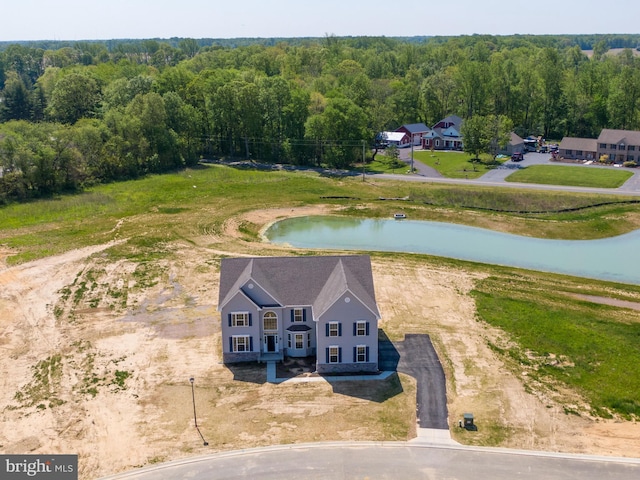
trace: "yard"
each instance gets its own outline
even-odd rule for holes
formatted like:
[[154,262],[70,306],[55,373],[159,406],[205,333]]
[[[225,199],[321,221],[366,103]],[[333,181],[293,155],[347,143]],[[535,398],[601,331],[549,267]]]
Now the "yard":
[[496,166],[507,160],[507,158],[494,160],[490,155],[484,154],[480,156],[480,162],[472,161],[472,156],[464,152],[450,151],[429,151],[421,150],[414,152],[414,159],[435,169],[445,177],[450,178],[465,178],[472,179],[477,178]]
[[634,174],[626,170],[616,169],[594,168],[578,166],[534,165],[519,170],[508,176],[505,180],[511,182],[557,185],[599,188],[617,188],[624,184]]

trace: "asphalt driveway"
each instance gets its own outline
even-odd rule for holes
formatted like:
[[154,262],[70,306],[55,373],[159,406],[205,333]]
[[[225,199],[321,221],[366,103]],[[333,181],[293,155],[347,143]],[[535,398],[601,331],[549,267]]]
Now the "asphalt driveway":
[[402,342],[392,342],[388,340],[382,340],[379,344],[379,365],[381,370],[396,370],[401,373],[407,374],[415,378],[417,382],[417,420],[420,428],[443,429],[449,429],[446,393],[446,383],[444,371],[428,334],[407,334]]

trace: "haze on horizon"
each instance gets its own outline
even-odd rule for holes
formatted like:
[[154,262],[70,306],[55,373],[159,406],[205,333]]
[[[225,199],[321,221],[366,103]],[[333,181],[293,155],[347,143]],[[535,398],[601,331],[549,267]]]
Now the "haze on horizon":
[[449,5],[412,0],[395,5],[387,0],[324,0],[320,2],[293,0],[245,0],[239,3],[216,0],[187,0],[180,2],[165,0],[97,0],[90,2],[83,0],[21,0],[2,7],[3,26],[0,30],[0,41],[141,39],[148,38],[237,38],[244,37],[279,38],[337,36],[451,36],[481,34],[501,35],[524,34],[570,34],[639,33],[640,2],[629,0],[611,0],[606,3],[607,13],[603,13],[603,4],[594,0],[541,0],[534,2],[519,0],[459,0]]

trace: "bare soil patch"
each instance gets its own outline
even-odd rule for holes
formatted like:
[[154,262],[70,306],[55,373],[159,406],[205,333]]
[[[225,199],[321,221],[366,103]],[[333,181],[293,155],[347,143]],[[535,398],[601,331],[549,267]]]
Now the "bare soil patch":
[[[400,374],[387,382],[357,382],[337,388],[325,383],[268,385],[264,366],[227,367],[221,364],[219,316],[216,311],[219,256],[224,255],[280,254],[288,249],[245,241],[237,226],[244,221],[261,228],[282,217],[331,212],[328,207],[256,211],[225,225],[224,233],[169,246],[172,255],[140,273],[139,265],[123,260],[111,262],[106,254],[110,244],[91,247],[9,268],[2,258],[11,252],[0,250],[0,448],[3,453],[79,453],[82,478],[95,478],[139,466],[215,451],[284,443],[335,440],[406,440],[415,436],[415,384],[411,378]],[[429,333],[447,373],[450,422],[455,439],[464,443],[491,443],[510,447],[637,457],[640,450],[640,424],[600,420],[564,414],[567,398],[548,397],[527,390],[518,376],[511,373],[486,343],[499,343],[502,333],[477,321],[473,300],[468,294],[478,276],[461,270],[447,269],[411,260],[374,259],[373,266],[376,293],[383,319],[380,326],[392,340],[400,340],[405,333]],[[480,430],[472,434],[453,427],[464,412],[473,412]],[[194,377],[198,423],[209,445],[205,448],[194,426],[190,377]]]

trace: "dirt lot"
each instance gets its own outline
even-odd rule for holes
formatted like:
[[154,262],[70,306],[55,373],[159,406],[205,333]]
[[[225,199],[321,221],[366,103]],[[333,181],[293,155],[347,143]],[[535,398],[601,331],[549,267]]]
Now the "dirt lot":
[[[220,364],[219,318],[216,311],[218,260],[221,255],[256,254],[265,247],[242,241],[233,221],[219,237],[195,238],[192,244],[172,244],[170,260],[159,260],[141,274],[140,265],[125,261],[111,262],[105,253],[112,244],[98,245],[8,269],[4,260],[12,252],[0,250],[0,451],[4,453],[79,453],[82,478],[94,478],[148,464],[222,450],[301,441],[407,439],[415,435],[414,428],[402,428],[403,420],[392,415],[412,416],[415,386],[409,377],[400,376],[387,383],[366,382],[338,391],[323,383],[267,385],[263,368],[250,367],[229,369]],[[377,298],[383,318],[381,326],[392,339],[400,339],[403,333],[430,333],[448,377],[450,425],[456,425],[463,412],[474,412],[480,430],[472,435],[452,427],[454,437],[461,442],[498,443],[508,447],[622,456],[640,456],[640,424],[600,420],[564,413],[567,402],[581,402],[564,394],[530,393],[487,346],[487,339],[504,342],[499,332],[476,321],[474,303],[468,294],[476,277],[464,271],[442,269],[414,261],[375,260],[373,266]],[[253,212],[244,219],[260,226],[282,217],[318,211],[280,210]],[[193,425],[191,375],[195,378],[198,423],[209,446],[205,448]],[[384,417],[384,421],[354,421]],[[276,254],[279,249],[268,247],[268,254]]]

